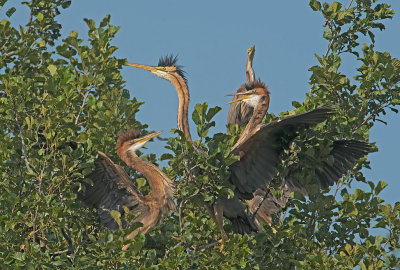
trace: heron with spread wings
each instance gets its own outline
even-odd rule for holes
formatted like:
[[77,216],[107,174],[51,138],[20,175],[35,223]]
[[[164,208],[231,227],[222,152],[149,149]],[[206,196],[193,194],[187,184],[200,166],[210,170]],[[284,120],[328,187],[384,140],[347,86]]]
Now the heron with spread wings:
[[[320,108],[304,113],[283,118],[264,125],[260,124],[267,111],[269,103],[269,92],[264,83],[255,80],[246,85],[247,103],[254,109],[245,129],[231,152],[240,156],[240,160],[231,165],[231,182],[235,187],[233,198],[220,197],[219,202],[213,206],[214,212],[210,214],[216,222],[222,233],[223,239],[227,239],[223,227],[223,215],[231,221],[234,232],[244,234],[258,231],[257,227],[241,201],[253,199],[256,191],[264,189],[277,172],[277,168],[281,161],[278,157],[297,135],[297,131],[304,127],[311,127],[328,119],[332,112],[331,108]],[[188,115],[189,95],[187,83],[180,66],[176,65],[177,59],[171,56],[161,59],[157,67],[129,63],[128,65],[149,71],[158,76],[171,82],[175,87],[179,97],[178,116],[178,128],[183,131],[187,139],[191,140],[188,123]],[[354,165],[355,161],[366,154],[369,148],[367,143],[359,142],[362,147],[348,157],[344,157],[337,162],[333,172],[323,172],[331,177],[327,180],[323,180],[320,187],[325,187],[326,183],[331,184],[330,178],[339,177]],[[293,188],[304,189],[294,176],[291,181],[287,180],[287,185],[293,185]]]
[[[279,185],[283,192],[283,196],[279,199],[267,190],[266,186],[276,174],[276,168],[281,162],[277,153],[281,153],[283,149],[288,147],[297,134],[292,132],[302,127],[314,125],[327,119],[332,112],[331,108],[319,108],[306,113],[300,114],[279,119],[263,125],[261,124],[268,109],[269,103],[269,92],[265,84],[258,80],[241,86],[247,91],[243,91],[231,103],[243,102],[254,109],[253,114],[232,150],[242,158],[231,166],[231,180],[237,189],[237,194],[245,199],[250,211],[255,212],[260,219],[271,225],[271,216],[285,206],[290,192],[296,191],[305,196],[309,194],[297,176],[298,171],[290,168],[287,175],[279,178]],[[369,143],[355,140],[338,140],[333,142],[329,155],[333,158],[333,164],[324,161],[322,168],[316,171],[316,177],[321,190],[333,185],[349,170],[353,167],[357,160],[366,155],[370,149]],[[319,117],[311,119],[312,115]],[[263,184],[257,184],[263,180]]]
[[[98,151],[98,157],[94,164],[95,168],[91,174],[86,177],[93,181],[93,185],[86,184],[83,192],[78,193],[78,197],[88,206],[98,209],[101,222],[104,226],[112,230],[117,230],[119,226],[115,219],[112,217],[110,212],[114,210],[120,213],[121,217],[121,224],[123,228],[128,226],[127,222],[125,218],[126,209],[130,211],[133,215],[140,214],[133,222],[139,222],[143,225],[136,229],[126,236],[126,239],[132,239],[140,232],[144,234],[148,232],[162,221],[162,218],[175,210],[175,205],[173,201],[174,191],[174,185],[170,179],[156,166],[139,158],[135,153],[139,149],[145,145],[147,141],[161,134],[161,132],[153,133],[139,138],[140,131],[136,130],[126,132],[121,133],[118,139],[116,147],[118,156],[130,167],[139,172],[147,179],[151,190],[149,194],[144,196],[136,187],[122,166],[115,164],[107,155],[102,152]],[[127,249],[130,245],[125,245],[122,249]]]
[[[334,184],[344,173],[348,171],[359,158],[368,153],[369,147],[366,143],[353,140],[339,140],[332,143],[330,155],[333,157],[334,163],[331,167],[326,162],[322,171],[316,173],[320,184],[321,189],[325,189]],[[286,177],[280,179],[280,187],[283,192],[283,196],[279,198],[275,196],[265,188],[260,188],[253,192],[253,198],[246,201],[250,211],[257,216],[259,220],[271,225],[271,216],[286,205],[290,192],[295,190],[307,196],[307,191],[300,185],[298,180],[295,179],[296,171],[291,171]],[[228,120],[227,124],[238,124],[239,126],[248,124],[257,102],[254,102],[256,95],[252,89],[254,88],[255,74],[252,64],[255,52],[255,47],[254,45],[247,50],[246,77],[248,82],[241,85],[234,95],[233,100],[228,104],[231,104],[228,115]],[[260,105],[265,106],[268,110],[270,98],[268,90],[265,85],[258,84],[264,89],[262,96],[264,96],[264,100],[260,100]],[[264,117],[257,117],[255,122],[246,128],[246,130],[252,129],[256,126],[261,124]],[[347,159],[349,164],[342,164]],[[288,186],[287,182],[293,183]],[[246,134],[245,130],[242,134]],[[326,182],[330,183],[327,186]]]

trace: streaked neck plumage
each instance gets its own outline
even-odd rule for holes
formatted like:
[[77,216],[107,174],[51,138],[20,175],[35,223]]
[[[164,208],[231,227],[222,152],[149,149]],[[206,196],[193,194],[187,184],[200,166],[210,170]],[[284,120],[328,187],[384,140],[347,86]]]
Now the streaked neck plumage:
[[258,102],[254,108],[253,114],[245,128],[240,137],[234,146],[233,145],[232,151],[234,151],[245,141],[253,134],[258,130],[258,128],[266,114],[268,110],[270,101],[269,91],[267,89],[263,89],[264,94],[260,95],[257,95],[258,98],[249,98],[251,99],[246,102],[250,105],[254,105],[254,101],[258,100]]
[[177,125],[178,129],[182,131],[185,135],[186,139],[191,142],[191,136],[188,121],[188,112],[190,97],[187,84],[186,83],[184,79],[180,76],[174,73],[171,73],[170,76],[169,81],[173,84],[177,91],[179,100],[177,120]]

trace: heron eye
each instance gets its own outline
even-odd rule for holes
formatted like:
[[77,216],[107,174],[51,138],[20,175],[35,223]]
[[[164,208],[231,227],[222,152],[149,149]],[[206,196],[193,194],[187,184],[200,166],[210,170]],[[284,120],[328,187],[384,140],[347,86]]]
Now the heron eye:
[[166,67],[159,67],[159,70],[164,71],[166,71]]

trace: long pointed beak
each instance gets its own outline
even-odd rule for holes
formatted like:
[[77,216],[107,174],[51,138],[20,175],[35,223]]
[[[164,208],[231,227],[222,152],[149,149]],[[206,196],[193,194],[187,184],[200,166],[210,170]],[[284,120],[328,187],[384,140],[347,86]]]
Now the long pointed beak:
[[241,97],[231,101],[231,102],[226,103],[228,104],[232,104],[240,101],[245,100],[251,97],[251,95],[247,95],[242,97]]
[[255,52],[255,43],[252,47],[248,48],[247,53],[248,51],[248,55],[250,55],[254,56]]
[[158,136],[162,134],[161,130],[160,132],[157,132],[146,135],[135,140],[136,143],[143,143],[149,141],[149,140]]
[[241,97],[236,99],[226,104],[230,104],[235,103],[240,101],[245,100],[251,97],[252,93],[253,95],[255,91],[255,89],[253,89],[243,92],[233,94],[229,94],[225,96],[243,96]]
[[149,71],[151,71],[152,72],[157,70],[157,67],[150,66],[138,64],[132,63],[127,63],[127,65],[142,69]]

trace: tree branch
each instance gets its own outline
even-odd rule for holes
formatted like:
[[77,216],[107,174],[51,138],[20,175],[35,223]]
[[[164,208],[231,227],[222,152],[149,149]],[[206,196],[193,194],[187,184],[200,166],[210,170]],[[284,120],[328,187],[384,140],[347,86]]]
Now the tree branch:
[[14,109],[16,123],[19,130],[19,137],[21,138],[22,146],[23,146],[24,158],[25,164],[28,171],[30,172],[34,171],[31,168],[28,158],[28,154],[26,145],[24,139],[23,134],[22,136],[23,131],[21,126],[18,120],[17,112]]
[[31,25],[33,17],[33,9],[31,6],[30,11],[29,19],[27,24],[28,26],[27,33],[31,33],[30,32],[32,28]]
[[349,9],[353,1],[354,0],[351,0],[349,4],[346,9]]
[[83,109],[86,103],[87,98],[91,90],[93,89],[94,85],[90,85],[83,98],[83,101],[80,107],[80,109],[75,121],[76,126],[78,123],[79,118],[81,114],[83,111]]
[[200,250],[215,246],[215,245],[219,244],[219,241],[215,241],[217,242],[214,242],[206,244],[201,245],[197,247],[194,247],[195,252],[196,251],[200,251]]
[[67,232],[62,228],[61,227],[61,232],[68,244],[67,254],[68,254],[74,253],[74,248],[72,240],[71,235],[70,229],[68,224],[65,225]]

